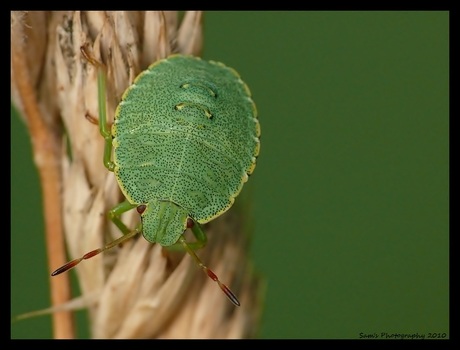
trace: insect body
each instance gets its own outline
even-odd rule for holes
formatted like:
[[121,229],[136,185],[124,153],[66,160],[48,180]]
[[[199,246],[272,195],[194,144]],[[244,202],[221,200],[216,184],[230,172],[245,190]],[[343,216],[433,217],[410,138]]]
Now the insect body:
[[[260,129],[255,105],[251,98],[249,89],[234,70],[220,63],[200,59],[192,56],[174,55],[156,62],[138,76],[133,83],[125,92],[117,108],[114,123],[111,130],[107,127],[105,112],[105,75],[103,66],[82,49],[83,53],[88,60],[99,68],[99,122],[101,133],[105,139],[104,165],[114,173],[126,200],[110,211],[111,219],[125,235],[103,248],[96,250],[68,263],[52,274],[56,275],[70,269],[83,260],[98,254],[141,232],[147,241],[165,246],[182,245],[185,249],[236,305],[240,305],[237,298],[199,259],[194,250],[206,244],[206,236],[200,226],[217,217],[229,209],[255,167],[260,147]],[[134,231],[127,228],[119,218],[122,213],[135,207],[141,216],[141,225]],[[184,240],[183,232],[190,227],[198,241],[189,243]]]

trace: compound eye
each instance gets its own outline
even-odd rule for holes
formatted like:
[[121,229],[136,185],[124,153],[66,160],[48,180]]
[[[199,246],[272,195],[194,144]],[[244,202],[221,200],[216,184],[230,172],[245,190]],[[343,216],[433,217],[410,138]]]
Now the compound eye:
[[146,209],[146,205],[142,204],[140,205],[136,208],[136,209],[139,214],[142,214]]
[[191,218],[187,218],[187,222],[186,227],[188,228],[192,228],[194,226],[194,222]]

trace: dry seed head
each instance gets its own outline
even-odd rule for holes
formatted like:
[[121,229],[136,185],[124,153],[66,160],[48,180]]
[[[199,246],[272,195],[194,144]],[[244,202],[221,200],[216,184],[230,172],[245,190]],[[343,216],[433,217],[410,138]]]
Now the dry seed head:
[[[36,96],[47,122],[64,142],[68,138],[69,150],[63,145],[59,158],[62,174],[62,214],[67,247],[71,259],[76,258],[120,236],[119,230],[107,220],[106,213],[123,199],[114,175],[103,166],[102,159],[104,143],[97,126],[89,122],[85,116],[98,119],[97,81],[96,68],[82,58],[80,47],[88,44],[93,56],[105,63],[107,70],[107,120],[111,123],[120,97],[139,72],[157,59],[175,52],[200,55],[202,46],[202,13],[198,11],[186,12],[180,24],[177,12],[78,12],[12,13],[12,38],[23,38],[13,41],[29,57],[34,57],[34,62],[28,64],[29,74],[36,87]],[[91,300],[89,308],[91,335],[96,338],[245,338],[255,336],[260,314],[260,281],[252,272],[247,255],[247,237],[238,223],[244,218],[244,212],[231,210],[204,227],[209,238],[207,247],[199,251],[200,258],[218,274],[239,296],[242,306],[235,308],[214,284],[202,272],[188,255],[166,251],[158,244],[152,245],[140,237],[82,263],[76,269],[84,300]],[[16,90],[16,74],[12,69],[12,87],[14,103],[22,110],[23,100]],[[134,210],[123,215],[122,219],[130,227],[134,228],[140,217]],[[40,66],[42,81],[38,80]]]

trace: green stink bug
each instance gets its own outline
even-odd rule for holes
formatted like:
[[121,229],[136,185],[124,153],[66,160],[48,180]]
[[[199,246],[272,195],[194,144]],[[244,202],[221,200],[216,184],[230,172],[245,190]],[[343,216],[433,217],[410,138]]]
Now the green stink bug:
[[[260,148],[260,127],[257,117],[257,112],[249,90],[236,71],[218,62],[203,60],[197,57],[181,55],[172,55],[156,62],[140,73],[124,93],[115,113],[115,118],[111,130],[106,122],[105,75],[104,66],[94,58],[82,47],[83,56],[98,69],[99,128],[105,142],[103,162],[108,170],[114,172],[120,188],[126,199],[109,212],[109,217],[124,235],[104,247],[92,251],[64,265],[53,272],[52,276],[65,272],[79,263],[115,246],[141,232],[146,240],[167,247],[179,245],[187,251],[210,278],[214,280],[233,303],[239,306],[239,301],[230,289],[219,281],[218,277],[200,261],[194,250],[205,246],[207,238],[200,225],[209,222],[229,209],[255,167]],[[142,221],[135,230],[130,230],[120,219],[121,214],[136,207]],[[183,234],[189,227],[196,238],[196,242],[187,243]]]

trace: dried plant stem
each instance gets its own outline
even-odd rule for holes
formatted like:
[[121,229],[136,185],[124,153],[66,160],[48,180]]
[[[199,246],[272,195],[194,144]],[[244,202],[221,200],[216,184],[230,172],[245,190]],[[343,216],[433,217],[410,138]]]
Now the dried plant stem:
[[[38,105],[36,95],[28,73],[25,56],[19,45],[13,45],[11,63],[16,76],[16,85],[22,104],[32,143],[34,159],[39,172],[42,188],[44,207],[47,253],[49,270],[61,265],[66,261],[64,237],[63,232],[61,204],[61,197],[60,193],[62,184],[60,164],[61,154],[60,139],[57,134],[49,127],[45,123]],[[55,338],[74,338],[75,331],[71,311],[53,312],[53,332]],[[50,279],[51,301],[53,306],[64,303],[71,299],[70,285],[68,276],[61,279]]]

